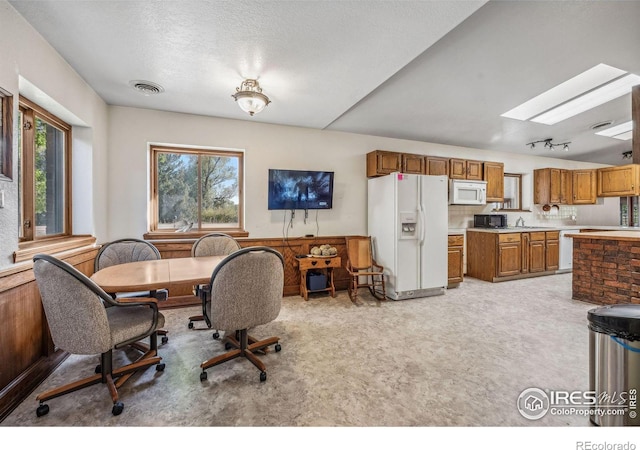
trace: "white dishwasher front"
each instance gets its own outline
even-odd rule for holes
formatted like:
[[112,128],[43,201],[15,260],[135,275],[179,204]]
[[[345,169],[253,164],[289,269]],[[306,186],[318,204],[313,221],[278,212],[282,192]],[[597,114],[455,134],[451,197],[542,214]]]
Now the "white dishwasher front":
[[559,240],[560,238],[559,247],[559,268],[557,272],[572,272],[573,254],[573,238],[566,236],[572,234],[576,234],[581,231],[578,229],[568,229],[566,230],[561,230]]

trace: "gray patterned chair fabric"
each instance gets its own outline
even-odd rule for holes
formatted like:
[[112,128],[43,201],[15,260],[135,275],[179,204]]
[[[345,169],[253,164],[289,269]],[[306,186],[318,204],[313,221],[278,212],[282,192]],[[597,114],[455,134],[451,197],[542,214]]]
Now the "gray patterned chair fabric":
[[[101,247],[94,261],[94,272],[111,266],[133,262],[141,261],[160,260],[161,256],[157,248],[149,242],[143,240],[130,238],[113,241],[105,244]],[[168,289],[159,289],[154,291],[141,291],[116,293],[114,298],[147,297],[153,297],[161,301],[168,299]],[[167,330],[158,330],[158,334],[162,336],[162,343],[168,342]]]
[[[239,243],[232,237],[225,233],[210,233],[199,238],[192,246],[191,254],[193,257],[212,256],[226,256],[240,249]],[[188,327],[192,329],[195,321],[205,321],[208,328],[211,328],[211,323],[205,311],[206,305],[210,300],[208,285],[195,286],[195,294],[202,300],[203,314],[189,317]],[[214,339],[219,338],[219,333],[217,329],[213,334]]]
[[[121,414],[124,405],[118,401],[117,387],[120,385],[112,380],[139,369],[144,369],[157,364],[157,370],[164,370],[164,364],[160,364],[161,358],[157,356],[157,330],[164,325],[164,316],[158,311],[156,299],[150,298],[128,299],[118,300],[114,299],[91,280],[72,266],[51,256],[45,255],[37,255],[33,257],[35,278],[41,295],[43,307],[53,341],[56,347],[72,354],[89,355],[101,355],[99,373],[90,377],[41,394],[37,398],[40,402],[37,412],[38,416],[48,413],[49,409],[45,401],[97,383],[108,384],[114,405],[112,411],[114,415]],[[114,370],[112,366],[112,350],[135,344],[144,353],[136,362]],[[150,337],[150,343],[148,347],[137,341]]]
[[235,336],[226,335],[226,348],[236,347],[229,352],[211,359],[201,364],[202,372],[200,377],[203,381],[207,378],[206,369],[241,356],[247,358],[261,371],[260,376],[261,382],[266,380],[266,367],[254,353],[259,352],[265,353],[268,346],[275,345],[276,352],[280,350],[279,337],[274,337],[258,341],[249,337],[246,329],[274,321],[278,316],[280,311],[284,284],[284,267],[282,255],[270,247],[248,247],[237,251],[226,257],[213,271],[209,286],[212,298],[211,302],[207,303],[206,313],[215,329],[236,331]]

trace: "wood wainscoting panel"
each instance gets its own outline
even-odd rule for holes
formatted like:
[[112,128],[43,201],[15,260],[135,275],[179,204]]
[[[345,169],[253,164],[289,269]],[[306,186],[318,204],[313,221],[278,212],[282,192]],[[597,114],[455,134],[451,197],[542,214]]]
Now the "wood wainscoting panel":
[[[34,274],[32,262],[27,262],[0,272],[0,316],[3,322],[0,328],[0,422],[43,381],[68,355],[64,352],[56,350],[51,339]],[[92,246],[53,255],[72,265],[87,276],[92,275],[94,261],[98,248]],[[34,410],[37,405],[34,400]]]
[[[300,295],[300,274],[295,255],[308,255],[312,247],[327,244],[336,248],[342,261],[342,267],[334,270],[334,282],[336,289],[341,290],[347,289],[349,278],[346,268],[347,258],[346,244],[344,236],[333,236],[329,237],[305,237],[282,239],[284,238],[236,238],[242,248],[253,246],[267,246],[273,248],[283,255],[285,272],[284,281],[284,296]],[[172,239],[150,240],[159,250],[162,258],[170,258],[189,257],[191,253],[191,248],[196,239]],[[179,290],[173,289],[169,291],[170,300],[160,307],[172,307],[199,304],[199,300],[193,296],[190,288],[186,287]]]

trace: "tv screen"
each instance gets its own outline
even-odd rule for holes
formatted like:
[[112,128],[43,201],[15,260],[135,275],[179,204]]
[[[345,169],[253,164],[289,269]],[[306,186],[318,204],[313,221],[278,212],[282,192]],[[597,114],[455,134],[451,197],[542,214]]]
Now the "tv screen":
[[268,210],[323,209],[332,209],[333,183],[334,172],[269,169],[268,204]]

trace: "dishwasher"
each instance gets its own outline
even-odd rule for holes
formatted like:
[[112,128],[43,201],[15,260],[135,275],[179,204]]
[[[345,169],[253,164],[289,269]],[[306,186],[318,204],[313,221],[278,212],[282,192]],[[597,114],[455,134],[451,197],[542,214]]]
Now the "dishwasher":
[[568,229],[566,230],[561,230],[559,238],[560,239],[559,246],[559,269],[555,272],[559,273],[572,272],[573,254],[573,238],[566,235],[572,234],[576,234],[581,231],[578,229]]

